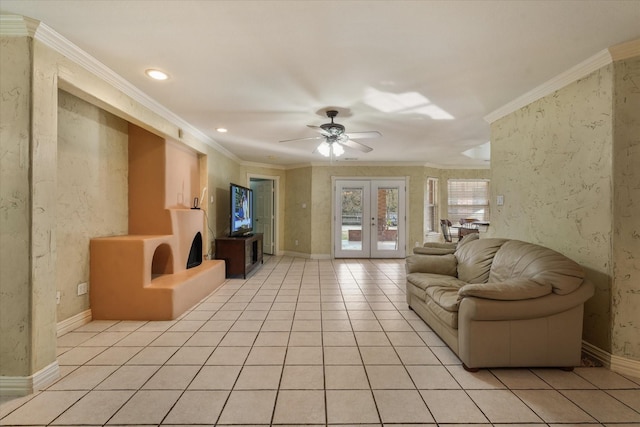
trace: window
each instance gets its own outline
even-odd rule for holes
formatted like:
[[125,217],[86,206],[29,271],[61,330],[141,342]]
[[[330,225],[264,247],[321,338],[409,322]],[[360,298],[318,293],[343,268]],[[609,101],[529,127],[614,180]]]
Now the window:
[[460,219],[467,218],[474,218],[481,221],[488,221],[490,216],[489,201],[489,180],[473,180],[451,179],[448,182],[448,218],[453,224],[458,223]]
[[424,202],[424,224],[425,232],[438,232],[437,219],[437,204],[438,196],[437,192],[438,182],[438,178],[427,178]]

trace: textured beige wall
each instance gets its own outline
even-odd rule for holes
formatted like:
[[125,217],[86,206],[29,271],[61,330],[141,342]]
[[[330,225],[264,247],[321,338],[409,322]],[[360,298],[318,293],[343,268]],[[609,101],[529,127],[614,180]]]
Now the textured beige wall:
[[491,127],[492,156],[491,183],[491,200],[495,200],[496,195],[504,195],[504,206],[496,206],[492,211],[489,235],[518,239],[544,245],[560,252],[580,263],[596,286],[596,294],[586,305],[584,337],[587,341],[610,352],[611,292],[612,260],[611,256],[612,212],[612,140],[613,66],[609,65],[493,123]]
[[612,353],[640,361],[640,315],[638,311],[640,307],[640,57],[614,62],[614,148],[613,152],[614,186],[613,208],[614,212],[613,237],[613,262],[614,280],[612,290]]
[[[315,213],[312,214],[312,167],[302,167],[293,169],[287,170],[286,179],[285,210],[284,214],[285,220],[285,233],[283,249],[285,251],[306,254],[312,254],[311,250],[312,236],[312,229],[318,226],[311,221],[315,217]],[[296,239],[298,243],[296,246]]]
[[[207,150],[208,174],[208,194],[209,204],[207,212],[208,221],[213,234],[208,244],[208,253],[211,255],[215,253],[215,248],[212,244],[216,237],[224,237],[228,235],[230,226],[229,220],[230,210],[230,200],[229,185],[231,182],[241,184],[246,179],[241,176],[239,163],[209,147]],[[210,203],[210,196],[214,196],[214,204]]]
[[57,246],[56,269],[56,289],[61,292],[61,301],[57,308],[57,322],[61,321],[90,308],[89,294],[77,296],[77,284],[89,281],[89,240],[94,237],[127,234],[128,222],[128,154],[127,122],[63,91],[58,92],[58,122],[57,207],[56,236]]
[[0,376],[24,376],[30,374],[31,350],[29,343],[31,331],[30,320],[31,310],[29,299],[31,291],[30,280],[30,195],[29,172],[31,68],[31,40],[26,37],[4,38],[0,39],[0,63],[2,67],[0,74],[0,172],[0,334],[1,338],[0,353]]

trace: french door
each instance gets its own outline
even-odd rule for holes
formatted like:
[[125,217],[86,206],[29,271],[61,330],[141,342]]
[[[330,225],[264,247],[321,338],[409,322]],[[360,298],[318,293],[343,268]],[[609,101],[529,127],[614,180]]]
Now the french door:
[[336,179],[334,187],[335,194],[334,201],[334,257],[339,258],[404,258],[406,241],[406,180],[402,179]]

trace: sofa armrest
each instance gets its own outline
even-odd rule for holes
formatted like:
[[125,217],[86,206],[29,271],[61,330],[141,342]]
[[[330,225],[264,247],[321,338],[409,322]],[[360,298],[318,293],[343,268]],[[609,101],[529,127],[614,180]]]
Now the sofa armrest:
[[459,324],[467,323],[473,320],[490,321],[534,319],[564,312],[582,304],[594,295],[594,285],[586,279],[579,288],[570,294],[560,295],[553,293],[537,298],[522,300],[505,301],[473,297],[464,297],[460,303],[459,312]]
[[411,255],[406,258],[406,270],[407,274],[414,273],[426,273],[439,274],[456,277],[457,273],[457,258],[452,254],[448,254],[444,255]]
[[468,284],[462,287],[458,292],[459,299],[466,297],[475,297],[496,300],[512,301],[538,298],[552,293],[552,286],[549,284],[540,284],[530,280],[522,279],[516,279],[503,282],[499,282],[474,284]]

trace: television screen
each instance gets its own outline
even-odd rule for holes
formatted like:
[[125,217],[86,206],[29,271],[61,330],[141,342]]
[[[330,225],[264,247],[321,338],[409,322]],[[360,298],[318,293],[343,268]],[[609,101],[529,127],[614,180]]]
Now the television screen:
[[231,213],[230,230],[229,236],[239,236],[249,234],[253,231],[252,193],[251,189],[235,184],[230,184],[230,209]]

